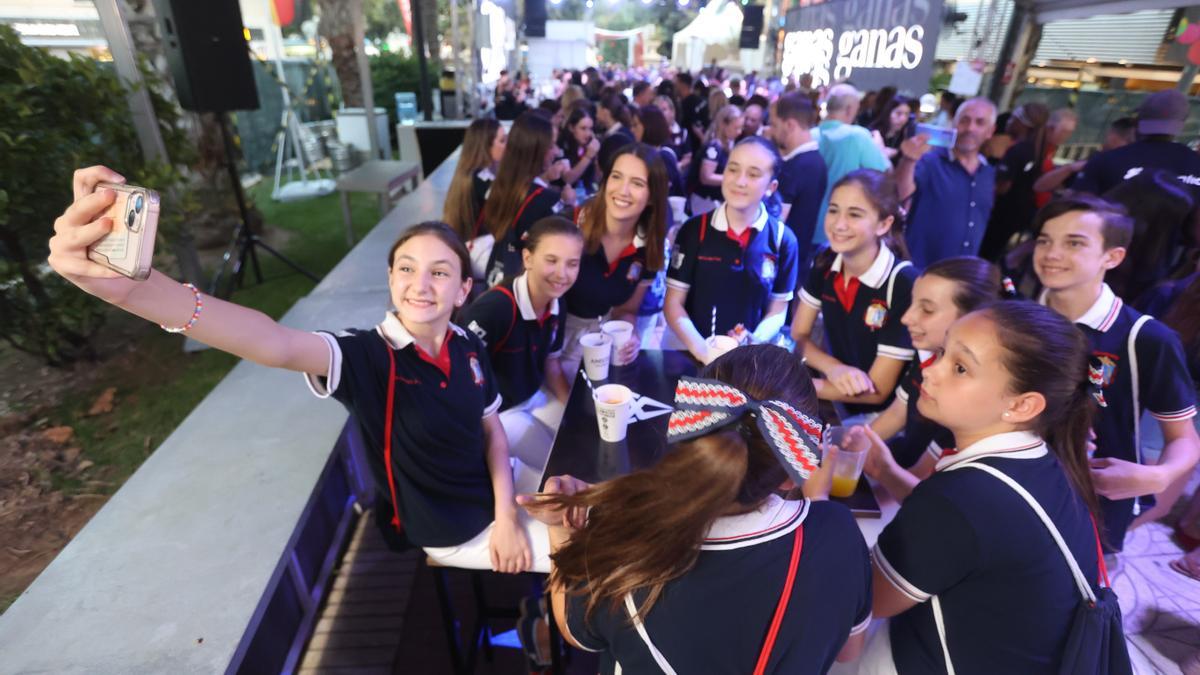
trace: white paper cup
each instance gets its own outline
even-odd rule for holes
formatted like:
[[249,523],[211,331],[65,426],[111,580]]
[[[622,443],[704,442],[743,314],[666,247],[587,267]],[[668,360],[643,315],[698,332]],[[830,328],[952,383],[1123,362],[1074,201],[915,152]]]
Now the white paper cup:
[[613,341],[613,352],[612,365],[617,366],[624,366],[629,362],[620,360],[617,355],[626,343],[632,339],[634,327],[631,323],[625,321],[615,320],[606,322],[601,326],[601,332],[611,337]]
[[607,380],[612,354],[613,337],[603,333],[588,333],[578,338],[583,350],[582,360],[587,377],[594,381]]
[[687,198],[682,196],[669,196],[668,201],[671,209],[675,225],[681,225],[686,219],[686,212]]
[[633,393],[627,386],[616,384],[608,384],[595,388],[595,405],[600,436],[602,440],[610,442],[618,442],[625,439],[632,407]]
[[738,347],[739,343],[735,338],[725,335],[715,335],[706,339],[706,344],[708,348],[709,360],[711,361],[732,350]]

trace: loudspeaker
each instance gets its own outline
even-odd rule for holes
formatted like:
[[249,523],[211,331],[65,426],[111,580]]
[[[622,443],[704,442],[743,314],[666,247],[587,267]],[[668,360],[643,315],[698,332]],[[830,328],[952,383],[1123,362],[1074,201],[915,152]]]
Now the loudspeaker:
[[259,101],[243,26],[238,0],[153,0],[159,20],[165,51],[181,106],[187,110],[198,112],[218,112],[258,109]]
[[545,4],[545,0],[525,0],[524,33],[526,37],[533,37],[544,38],[546,35],[546,28],[547,12]]
[[759,5],[742,6],[743,18],[739,40],[739,48],[750,49],[758,49],[763,27],[763,7]]

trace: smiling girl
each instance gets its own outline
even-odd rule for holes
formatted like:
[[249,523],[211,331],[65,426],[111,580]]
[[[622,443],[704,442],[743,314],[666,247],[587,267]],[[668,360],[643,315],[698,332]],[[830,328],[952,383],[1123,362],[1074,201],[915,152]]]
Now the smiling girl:
[[[824,377],[816,381],[818,394],[824,400],[841,401],[850,415],[877,413],[888,405],[905,365],[915,354],[900,318],[909,308],[915,271],[910,265],[901,232],[903,220],[895,183],[889,176],[868,168],[851,172],[834,184],[823,226],[830,245],[819,254],[800,293],[801,304],[792,325],[792,336],[809,366],[821,372]],[[827,346],[823,349],[809,339],[819,313],[823,318]]]
[[768,342],[776,336],[783,325],[787,305],[792,297],[797,271],[797,242],[791,230],[767,214],[762,198],[774,190],[781,159],[773,144],[760,137],[750,137],[736,144],[723,174],[722,191],[725,201],[714,210],[686,221],[676,236],[668,278],[664,313],[673,336],[667,344],[690,351],[702,364],[710,361],[707,344],[701,330],[732,336],[743,342]]
[[517,514],[508,446],[497,414],[501,401],[484,345],[476,337],[450,323],[451,313],[465,302],[471,286],[467,250],[446,224],[430,222],[408,227],[392,247],[387,256],[389,298],[393,309],[373,329],[314,333],[283,326],[257,311],[204,295],[193,286],[178,283],[155,270],[144,283],[120,277],[87,259],[87,247],[112,229],[112,220],[101,215],[114,199],[113,191],[95,188],[100,181],[123,183],[124,179],[103,166],[77,171],[74,178],[75,201],[56,222],[48,261],[52,268],[81,289],[133,314],[255,363],[304,373],[310,389],[320,398],[332,397],[344,404],[359,426],[369,451],[370,465],[380,491],[376,509],[387,537],[403,528],[409,540],[445,565],[512,572],[548,567],[545,550],[530,543],[528,527],[542,527]]
[[[576,219],[585,240],[585,249],[577,281],[566,295],[568,315],[563,360],[564,371],[573,376],[583,352],[577,338],[584,333],[595,331],[604,319],[623,320],[637,325],[637,311],[657,271],[663,269],[668,207],[668,179],[661,158],[656,150],[643,144],[630,144],[619,150],[598,194],[577,210]],[[627,363],[635,357],[641,336],[635,335],[618,356],[618,362]]]

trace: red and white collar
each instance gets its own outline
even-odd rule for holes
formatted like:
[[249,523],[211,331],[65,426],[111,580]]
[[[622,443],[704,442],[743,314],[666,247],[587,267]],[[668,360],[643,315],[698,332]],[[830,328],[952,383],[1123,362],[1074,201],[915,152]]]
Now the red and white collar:
[[[895,254],[881,241],[878,253],[872,264],[865,273],[858,277],[861,283],[875,289],[879,289],[888,278],[895,260]],[[837,273],[841,272],[843,261],[843,254],[837,254],[830,268],[832,272]]]
[[1036,434],[1026,431],[1015,431],[990,436],[952,454],[944,454],[935,465],[935,470],[940,471],[959,464],[993,456],[1009,459],[1036,459],[1046,455],[1048,450],[1043,440]]
[[710,527],[701,546],[701,550],[729,550],[751,546],[773,540],[788,535],[801,525],[808,514],[809,500],[788,501],[772,493],[759,509],[743,514],[718,518]]
[[[1073,323],[1082,324],[1100,332],[1107,332],[1115,323],[1123,306],[1123,302],[1111,289],[1107,283],[1103,283],[1100,294],[1091,307]],[[1047,304],[1049,289],[1044,289],[1038,298],[1038,302],[1043,305]]]
[[[513,294],[522,319],[528,321],[539,320],[540,318],[532,305],[529,289],[527,272],[517,277],[514,281],[513,286]],[[559,311],[559,300],[555,298],[550,301],[549,312],[552,315],[558,315]]]
[[803,153],[819,150],[819,142],[816,140],[810,140],[810,141],[802,144],[793,149],[793,150],[782,156],[782,161],[787,161]]
[[[723,232],[727,231],[729,227],[728,220],[726,214],[726,206],[723,202],[714,212],[709,225],[715,230]],[[768,215],[765,208],[760,204],[757,216],[750,226],[752,229],[760,231],[764,229],[768,219]]]
[[[401,350],[414,343],[415,339],[393,312],[388,312],[383,321],[375,327],[377,332],[394,350]],[[462,337],[466,337],[465,331],[451,322],[448,328]]]

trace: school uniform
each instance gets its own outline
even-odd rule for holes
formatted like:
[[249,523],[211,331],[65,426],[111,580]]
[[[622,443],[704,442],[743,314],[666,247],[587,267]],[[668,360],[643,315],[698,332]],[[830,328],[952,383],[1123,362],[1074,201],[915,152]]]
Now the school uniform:
[[473,289],[473,293],[483,286],[487,273],[487,268],[494,246],[494,236],[487,232],[484,221],[484,207],[492,185],[496,177],[488,166],[477,171],[472,178],[472,199],[475,213],[477,214],[474,233],[468,241],[464,242],[470,254],[472,278],[477,282],[477,288]]
[[[644,673],[661,672],[731,674],[752,673],[774,614],[787,575],[796,528],[803,528],[802,549],[789,598],[766,672],[799,674],[827,672],[847,638],[865,630],[870,621],[871,573],[865,546],[852,516],[844,506],[830,502],[786,501],[772,494],[762,508],[746,514],[719,518],[709,529],[693,569],[668,583],[640,626],[632,625],[626,604],[615,610],[606,603],[599,603],[589,619],[586,613],[586,596],[568,594],[567,621],[571,633],[585,650],[601,653],[600,673]],[[631,595],[635,609],[645,596],[642,591]]]
[[[864,274],[844,284],[842,270],[843,258],[839,253],[828,267],[814,264],[800,292],[801,302],[822,312],[829,353],[843,363],[868,373],[877,356],[909,362],[915,354],[908,331],[899,321],[911,303],[912,288],[918,273],[909,262],[899,260],[885,244],[881,243],[876,258]],[[845,404],[846,409],[854,414],[877,412],[887,407],[889,401],[877,405]]]
[[[563,363],[565,371],[573,376],[582,357],[582,348],[577,341],[583,334],[599,330],[600,323],[613,309],[627,303],[640,286],[651,286],[656,274],[647,269],[645,232],[640,230],[635,233],[633,242],[620,252],[615,260],[609,261],[602,245],[592,252],[585,251],[581,258],[577,279],[564,297],[567,309]],[[581,212],[576,211],[577,223]]]
[[[557,213],[561,210],[560,193],[549,187],[541,177],[536,177],[527,191],[526,197],[514,220],[501,241],[496,242],[488,259],[486,280],[489,287],[494,286],[506,277],[514,277],[524,271],[522,253],[525,239],[531,226],[540,219]],[[486,206],[482,216],[487,219]]]
[[989,437],[959,451],[945,453],[932,476],[919,483],[881,534],[872,552],[877,567],[896,589],[919,604],[890,620],[888,629],[895,668],[901,675],[947,672],[932,605],[935,595],[943,617],[946,645],[954,669],[960,673],[1022,673],[1028,675],[1057,673],[1061,654],[1081,595],[1060,550],[1041,520],[1020,495],[996,477],[968,468],[949,470],[962,463],[977,462],[1001,471],[1033,495],[1058,529],[1086,579],[1097,580],[1098,552],[1093,526],[1084,501],[1075,494],[1059,462],[1039,437],[1029,432],[1009,432]]
[[935,353],[919,350],[901,379],[896,390],[896,397],[906,405],[906,415],[903,438],[892,444],[893,454],[901,466],[908,468],[916,464],[925,454],[929,454],[936,460],[941,458],[944,450],[954,448],[955,443],[953,435],[948,429],[924,417],[917,409],[917,404],[923,379],[923,370],[933,364],[936,359]]
[[701,168],[705,161],[714,161],[716,165],[715,172],[723,175],[731,151],[720,141],[714,140],[706,143],[698,155],[693,157],[690,171],[692,187],[689,199],[692,214],[697,215],[710,210],[718,204],[723,197],[721,190],[721,185],[707,185],[700,182]]
[[[475,336],[452,324],[437,356],[423,352],[395,315],[390,313],[372,330],[351,329],[337,333],[316,332],[329,346],[329,377],[306,375],[309,388],[318,398],[333,398],[343,404],[358,423],[368,449],[369,465],[382,494],[376,508],[390,519],[397,512],[410,541],[420,546],[445,546],[459,544],[476,536],[493,521],[494,494],[486,460],[486,443],[481,420],[499,411],[501,399],[484,344]],[[390,377],[394,395],[392,419],[386,417]],[[391,429],[390,466],[386,461],[385,431]]]
[[[1129,307],[1105,283],[1097,300],[1075,323],[1088,338],[1092,351],[1089,366],[1089,377],[1098,390],[1094,393],[1098,406],[1094,422],[1096,457],[1111,457],[1138,463],[1142,462],[1138,424],[1147,409],[1155,419],[1164,422],[1188,420],[1196,416],[1195,395],[1187,370],[1187,361],[1177,334],[1167,326]],[[1105,543],[1113,551],[1121,551],[1126,530],[1138,513],[1156,503],[1153,494],[1139,498],[1114,501],[1101,497]],[[1046,292],[1039,297],[1039,302],[1046,304]],[[1137,346],[1130,351],[1131,341]]]
[[769,217],[765,208],[760,205],[757,219],[738,236],[730,230],[724,205],[719,205],[715,210],[692,218],[682,225],[677,235],[667,275],[667,287],[687,292],[684,307],[697,330],[703,335],[711,331],[714,308],[716,312],[715,334],[724,335],[740,324],[751,333],[759,324],[774,300],[788,301],[792,299],[797,275],[797,243],[792,232],[777,220]]
[[692,144],[689,132],[677,122],[671,124],[670,133],[670,144],[676,155],[681,158],[693,151]]

